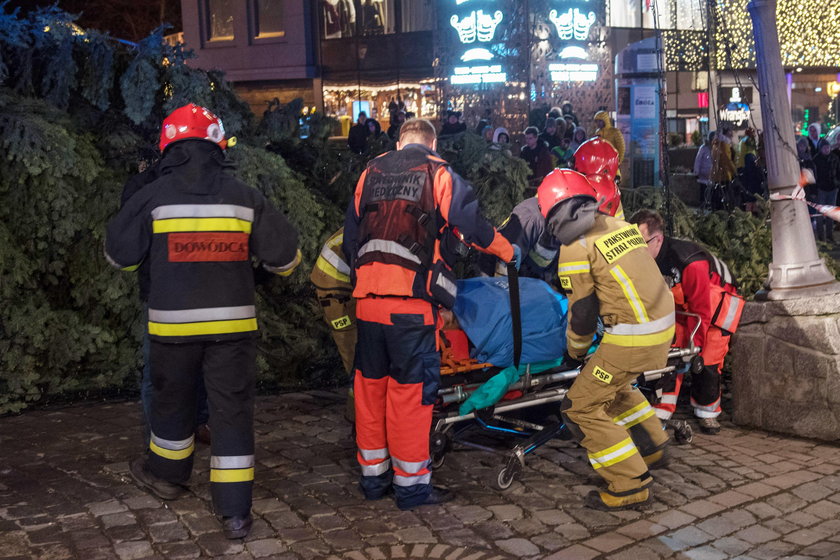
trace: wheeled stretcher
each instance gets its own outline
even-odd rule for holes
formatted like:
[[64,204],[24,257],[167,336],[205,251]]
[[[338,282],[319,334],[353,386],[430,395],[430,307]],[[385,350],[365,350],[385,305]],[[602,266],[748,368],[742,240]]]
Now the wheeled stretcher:
[[[433,418],[430,445],[433,468],[441,468],[447,454],[456,445],[480,450],[502,456],[502,460],[494,472],[493,485],[499,489],[507,489],[524,467],[526,456],[554,438],[570,439],[559,415],[559,405],[580,372],[580,368],[570,368],[561,364],[536,372],[527,364],[519,380],[508,386],[505,395],[493,406],[465,413],[458,411],[462,404],[489,379],[498,374],[501,368],[470,358],[465,335],[459,330],[442,331],[442,351],[441,384]],[[699,348],[691,343],[690,347],[670,349],[665,368],[640,373],[637,382],[649,399],[655,398],[656,382],[679,371],[700,372],[703,366]],[[676,441],[682,443],[691,441],[691,427],[684,421],[671,423]],[[488,434],[500,435],[503,441],[516,441],[511,447],[503,448],[486,444]],[[684,313],[695,319],[696,325],[687,340],[693,341],[700,324],[700,316]],[[522,416],[528,410],[537,414]]]

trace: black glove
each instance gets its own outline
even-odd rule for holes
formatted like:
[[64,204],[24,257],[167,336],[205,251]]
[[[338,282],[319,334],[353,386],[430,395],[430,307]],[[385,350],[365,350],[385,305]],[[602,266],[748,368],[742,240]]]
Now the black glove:
[[583,367],[583,361],[573,357],[567,351],[564,355],[563,362],[563,366],[572,369],[577,369]]

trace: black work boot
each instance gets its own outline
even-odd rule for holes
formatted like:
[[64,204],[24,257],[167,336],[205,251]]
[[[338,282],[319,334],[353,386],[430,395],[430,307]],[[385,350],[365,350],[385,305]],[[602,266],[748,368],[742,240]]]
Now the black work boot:
[[172,483],[158,477],[149,470],[145,457],[141,456],[133,460],[129,465],[129,472],[132,478],[140,488],[148,491],[162,500],[173,500],[178,498],[186,492],[186,488],[184,486]]
[[227,539],[238,539],[245,538],[249,533],[253,523],[253,519],[250,513],[244,516],[239,516],[223,517],[222,520],[224,535]]
[[454,499],[454,493],[439,487],[432,487],[431,491],[422,502],[405,506],[397,504],[400,510],[409,510],[426,505],[436,505],[448,502]]

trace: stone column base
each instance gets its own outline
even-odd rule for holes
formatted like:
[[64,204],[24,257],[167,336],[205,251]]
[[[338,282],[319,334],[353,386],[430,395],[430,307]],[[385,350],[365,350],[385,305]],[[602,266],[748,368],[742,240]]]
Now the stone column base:
[[840,440],[840,297],[835,295],[782,301],[747,302],[741,322],[731,344],[732,366],[733,419],[737,424],[821,440]]

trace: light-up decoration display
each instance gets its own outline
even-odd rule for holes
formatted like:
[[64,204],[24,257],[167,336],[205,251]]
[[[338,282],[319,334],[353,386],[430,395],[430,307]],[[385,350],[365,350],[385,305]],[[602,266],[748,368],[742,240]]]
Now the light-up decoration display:
[[598,65],[593,63],[553,63],[548,66],[552,81],[593,81],[597,80],[598,70]]
[[549,20],[555,26],[558,35],[561,40],[571,40],[584,41],[588,38],[590,29],[594,23],[596,19],[595,13],[591,11],[585,14],[577,8],[570,8],[566,12],[558,13],[557,9],[552,9],[549,15]]
[[483,13],[483,10],[477,10],[472,12],[467,16],[459,20],[458,15],[452,15],[450,19],[450,24],[457,30],[461,43],[468,44],[476,41],[483,42],[488,42],[492,41],[497,27],[503,18],[503,13],[497,10],[493,15]]
[[[500,10],[493,10],[485,8],[453,14],[449,17],[449,24],[456,31],[458,42],[462,45],[470,47],[460,54],[459,59],[466,63],[481,61],[485,64],[453,67],[453,73],[450,77],[450,83],[456,85],[485,84],[502,83],[506,81],[507,77],[500,64],[488,64],[497,57],[492,51],[497,29],[504,19],[504,13]],[[456,6],[468,3],[472,0],[456,0]],[[487,46],[476,46],[482,43]]]
[[597,80],[599,71],[598,65],[590,62],[588,52],[590,33],[597,20],[597,16],[594,10],[589,9],[590,4],[589,0],[552,0],[552,8],[548,13],[547,20],[551,25],[550,29],[556,33],[554,44],[556,55],[562,62],[550,63],[548,68],[550,79],[555,82],[589,82]]
[[506,81],[506,73],[502,71],[502,65],[487,65],[483,66],[463,67],[456,67],[454,70],[454,75],[450,77],[451,84],[462,84],[498,83]]

